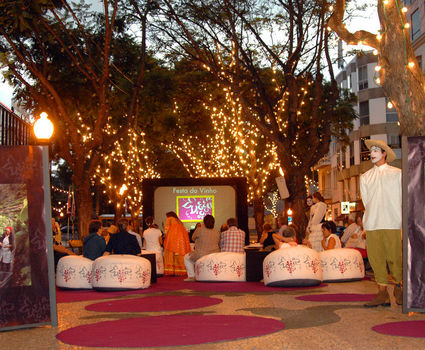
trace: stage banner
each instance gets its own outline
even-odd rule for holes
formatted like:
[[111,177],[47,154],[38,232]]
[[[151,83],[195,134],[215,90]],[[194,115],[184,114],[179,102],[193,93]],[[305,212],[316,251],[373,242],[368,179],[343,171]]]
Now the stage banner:
[[403,241],[404,273],[404,297],[403,312],[416,311],[425,312],[425,188],[424,184],[425,160],[425,137],[421,137],[410,137],[404,138],[403,146],[407,143],[407,147],[403,147],[403,174],[405,175],[407,169],[407,177],[403,180],[404,202],[403,208],[406,208],[406,200],[407,202],[407,213],[404,209],[403,222]]
[[1,146],[0,151],[0,331],[42,325],[57,325],[56,304],[54,284],[54,271],[52,245],[49,171],[48,152],[47,146]]

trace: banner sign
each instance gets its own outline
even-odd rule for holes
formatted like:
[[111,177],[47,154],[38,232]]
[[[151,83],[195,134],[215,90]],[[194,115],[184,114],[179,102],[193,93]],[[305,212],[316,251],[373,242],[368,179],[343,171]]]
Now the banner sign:
[[177,206],[177,214],[182,222],[201,222],[205,216],[209,214],[214,216],[214,196],[209,195],[201,196],[176,196]]
[[0,151],[0,298],[0,330],[4,330],[50,324],[57,325],[51,231],[50,204],[50,190],[47,146],[1,146]]
[[[414,311],[425,312],[425,205],[425,137],[407,137],[407,189],[405,182],[403,188],[404,192],[407,193],[407,214],[404,209],[403,227],[404,285],[404,299],[403,312]],[[406,173],[405,163],[403,164],[404,175]],[[406,208],[405,201],[403,207]]]

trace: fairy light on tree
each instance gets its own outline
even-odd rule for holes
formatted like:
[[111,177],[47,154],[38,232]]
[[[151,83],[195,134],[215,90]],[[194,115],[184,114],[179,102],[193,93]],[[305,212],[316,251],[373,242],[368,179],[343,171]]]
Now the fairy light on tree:
[[360,30],[353,33],[348,30],[344,23],[344,17],[346,10],[346,0],[335,0],[332,16],[327,24],[337,33],[340,38],[349,44],[361,40],[364,44],[373,48],[375,53],[378,57],[379,75],[376,80],[383,88],[392,105],[397,109],[401,133],[407,136],[416,136],[423,135],[425,130],[425,80],[413,50],[408,29],[410,25],[406,17],[407,9],[401,0],[386,0],[377,2],[377,9],[381,26],[378,35],[365,30]]
[[[95,176],[104,186],[105,193],[113,204],[115,203],[117,212],[119,216],[123,213],[125,206],[122,204],[126,203],[133,218],[139,216],[142,209],[143,196],[141,191],[143,178],[156,178],[160,177],[159,173],[155,170],[155,166],[150,159],[150,150],[147,146],[143,132],[137,132],[133,129],[130,129],[126,138],[122,142],[115,141],[115,148],[109,154],[105,156],[102,163],[97,167]],[[108,133],[113,133],[112,128],[108,128]]]

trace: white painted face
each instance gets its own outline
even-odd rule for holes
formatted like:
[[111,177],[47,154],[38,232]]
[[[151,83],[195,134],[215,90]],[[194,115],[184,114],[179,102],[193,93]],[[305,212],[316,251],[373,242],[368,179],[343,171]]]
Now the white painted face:
[[381,148],[374,146],[373,145],[370,149],[370,154],[372,163],[374,163],[374,164],[380,161],[383,157],[383,152]]

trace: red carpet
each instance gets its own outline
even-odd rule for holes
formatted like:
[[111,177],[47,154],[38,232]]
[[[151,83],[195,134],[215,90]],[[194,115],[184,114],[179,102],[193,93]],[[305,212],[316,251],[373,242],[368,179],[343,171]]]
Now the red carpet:
[[376,294],[317,294],[315,295],[309,295],[299,296],[295,298],[298,300],[308,301],[327,302],[363,302],[372,300]]
[[84,308],[89,311],[106,312],[143,312],[166,311],[185,310],[205,307],[221,303],[223,299],[198,296],[148,296],[146,297],[110,301],[88,305]]
[[151,293],[189,289],[196,291],[213,292],[221,292],[225,293],[229,292],[242,293],[265,292],[294,291],[292,290],[306,290],[328,286],[322,282],[322,285],[310,287],[267,287],[261,282],[216,282],[212,283],[198,282],[183,282],[184,277],[177,277],[165,276],[157,279],[159,280],[147,289],[143,289],[124,291],[110,291],[110,292],[90,290],[70,290],[56,289],[56,295],[57,303],[74,302],[92,300],[98,300],[114,298],[121,296]]
[[[147,293],[152,293],[153,291],[150,287],[147,289],[142,289],[123,291],[113,291],[105,292],[107,291],[84,290],[68,290],[56,289],[56,303],[62,303],[75,302],[93,300],[98,300],[114,298],[122,296],[131,295],[135,295]],[[161,291],[163,290],[157,289],[155,291]]]
[[224,315],[167,315],[149,317],[124,319],[113,321],[108,321],[71,328],[59,333],[56,337],[64,343],[79,346],[104,347],[132,347],[136,348],[187,345],[198,344],[258,336],[269,334],[284,329],[284,324],[280,321],[268,318],[248,316]]
[[400,336],[420,338],[425,338],[425,321],[402,321],[398,322],[394,322],[377,325],[371,328],[376,332],[387,335]]

